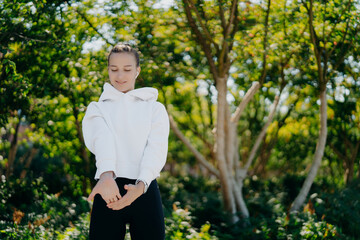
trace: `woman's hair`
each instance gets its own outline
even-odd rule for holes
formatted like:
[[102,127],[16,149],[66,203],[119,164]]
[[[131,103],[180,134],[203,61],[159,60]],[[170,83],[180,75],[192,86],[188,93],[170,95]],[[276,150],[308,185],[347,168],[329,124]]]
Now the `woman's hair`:
[[137,50],[136,49],[131,47],[129,44],[123,43],[118,43],[111,49],[109,54],[108,57],[108,66],[109,64],[110,57],[112,53],[124,53],[122,52],[133,54],[136,60],[136,66],[139,67],[140,62],[139,58],[139,54]]

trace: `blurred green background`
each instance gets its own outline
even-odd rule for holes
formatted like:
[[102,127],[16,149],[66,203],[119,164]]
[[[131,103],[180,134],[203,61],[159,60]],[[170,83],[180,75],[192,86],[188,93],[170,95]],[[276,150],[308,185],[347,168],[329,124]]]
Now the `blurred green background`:
[[[141,51],[141,72],[135,88],[149,86],[159,89],[159,101],[165,105],[172,120],[167,162],[158,180],[165,210],[166,239],[360,239],[360,62],[360,1],[336,0],[307,1],[303,0],[232,1],[228,0],[121,1],[111,0],[39,0],[35,1],[1,0],[0,5],[0,177],[0,239],[87,239],[91,204],[85,200],[95,183],[95,158],[86,148],[82,137],[81,122],[88,104],[98,100],[107,76],[107,53],[115,43],[127,42]],[[294,202],[300,195],[305,196],[295,211]],[[232,121],[241,105],[244,112]],[[304,182],[311,184],[307,192]]]

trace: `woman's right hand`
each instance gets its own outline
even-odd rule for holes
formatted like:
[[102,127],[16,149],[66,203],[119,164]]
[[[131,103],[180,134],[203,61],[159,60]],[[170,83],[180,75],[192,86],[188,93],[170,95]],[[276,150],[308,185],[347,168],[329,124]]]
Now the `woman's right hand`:
[[93,200],[95,195],[99,193],[107,204],[114,202],[122,198],[121,197],[116,181],[113,178],[113,173],[112,171],[110,172],[106,172],[102,174],[101,175],[99,180],[95,186],[87,199],[89,201]]

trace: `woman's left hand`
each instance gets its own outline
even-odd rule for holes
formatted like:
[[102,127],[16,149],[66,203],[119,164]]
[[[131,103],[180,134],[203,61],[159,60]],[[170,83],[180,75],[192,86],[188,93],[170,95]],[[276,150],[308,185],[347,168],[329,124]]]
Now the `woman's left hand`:
[[120,199],[114,202],[107,204],[107,208],[108,207],[113,210],[119,210],[127,206],[131,205],[132,201],[133,202],[139,197],[143,194],[145,185],[144,184],[144,183],[140,181],[137,185],[129,184],[124,186],[125,190],[127,190],[127,193]]

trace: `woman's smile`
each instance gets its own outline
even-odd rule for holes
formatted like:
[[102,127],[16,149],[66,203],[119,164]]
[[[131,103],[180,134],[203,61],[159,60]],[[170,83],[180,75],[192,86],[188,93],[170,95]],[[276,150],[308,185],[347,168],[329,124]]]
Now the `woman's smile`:
[[121,85],[125,84],[127,81],[125,81],[121,82],[116,80],[116,84],[117,83]]

